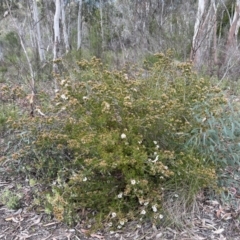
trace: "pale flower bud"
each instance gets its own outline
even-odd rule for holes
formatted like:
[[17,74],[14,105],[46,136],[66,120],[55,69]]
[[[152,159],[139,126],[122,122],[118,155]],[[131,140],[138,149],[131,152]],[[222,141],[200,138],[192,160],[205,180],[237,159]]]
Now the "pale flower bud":
[[126,134],[122,133],[121,135],[121,139],[126,139]]
[[141,215],[145,215],[146,213],[145,209],[144,211],[143,209],[141,212]]
[[132,179],[134,180],[131,180],[131,184],[134,185],[136,184],[136,180]]

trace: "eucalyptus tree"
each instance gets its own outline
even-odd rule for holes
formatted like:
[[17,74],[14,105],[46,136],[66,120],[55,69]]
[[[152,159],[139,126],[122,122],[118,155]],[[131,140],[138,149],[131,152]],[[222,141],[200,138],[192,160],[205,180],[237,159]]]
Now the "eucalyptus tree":
[[230,18],[230,26],[228,34],[227,42],[226,45],[227,49],[231,47],[236,47],[237,45],[237,38],[239,30],[240,24],[240,0],[236,0],[235,5],[234,13],[232,18]]
[[77,49],[78,51],[81,47],[82,43],[82,0],[79,0],[78,3],[78,18],[77,23],[78,21],[77,28]]
[[41,23],[40,21],[38,8],[37,4],[37,0],[32,0],[33,17],[34,23],[34,28],[36,28],[36,36],[38,48],[39,57],[41,62],[45,61],[46,57],[45,58],[45,53],[42,40],[42,34],[40,24]]
[[240,62],[240,55],[238,39],[239,35],[240,17],[240,0],[221,0],[222,6],[222,16],[220,22],[219,38],[224,39],[221,46],[220,51],[221,49],[221,54],[219,60],[219,65],[218,78],[223,79],[229,77],[234,80],[238,80],[240,72],[239,66]]
[[216,57],[214,49],[217,46],[214,46],[214,36],[216,33],[216,16],[217,12],[218,4],[215,0],[198,0],[198,9],[194,29],[194,34],[192,40],[192,45],[190,58],[194,63],[195,67],[199,69],[203,66],[208,62],[209,64],[213,60],[213,56]]
[[65,47],[65,51],[66,53],[69,52],[70,48],[68,32],[67,30],[66,15],[65,17],[66,13],[65,14],[66,10],[67,4],[68,2],[65,0],[61,0],[60,2],[61,8],[61,20],[63,36],[64,43]]
[[[54,24],[54,39],[53,56],[53,69],[54,73],[58,73],[58,66],[56,62],[57,60],[60,56],[60,23],[61,5],[61,0],[55,0],[55,7]],[[55,83],[55,88],[56,86],[56,81]]]
[[192,39],[192,45],[190,58],[193,62],[195,67],[199,70],[203,68],[207,69],[212,74],[216,74],[221,79],[230,74],[232,78],[236,78],[237,73],[239,73],[238,66],[240,62],[240,53],[238,49],[238,42],[237,42],[240,23],[240,0],[223,0],[219,1],[213,0],[198,0],[198,9],[195,20],[194,33]]

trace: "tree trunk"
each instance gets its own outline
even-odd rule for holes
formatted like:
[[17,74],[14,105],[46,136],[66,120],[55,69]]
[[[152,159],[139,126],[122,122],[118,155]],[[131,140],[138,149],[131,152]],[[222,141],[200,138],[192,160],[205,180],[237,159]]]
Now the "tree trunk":
[[201,26],[203,21],[203,17],[205,10],[205,0],[198,0],[198,9],[197,13],[196,20],[194,28],[194,33],[192,43],[192,47],[190,57],[190,58],[193,62],[195,60],[196,62],[198,47],[199,49],[199,41],[201,33]]
[[69,52],[70,48],[69,42],[69,38],[67,30],[66,22],[65,13],[65,7],[64,2],[65,1],[61,0],[61,18],[63,30],[63,35],[64,39],[65,49],[66,53]]
[[33,0],[33,11],[34,25],[36,29],[36,36],[38,49],[39,57],[41,62],[45,61],[45,54],[42,42],[42,40],[40,26],[40,22],[39,17],[37,4],[36,0]]
[[103,10],[102,1],[103,0],[100,0],[100,20],[101,32],[102,44],[101,48],[102,46],[102,51],[101,52],[105,51],[104,50],[104,38],[103,23],[103,13],[102,8]]
[[78,26],[77,33],[77,49],[78,51],[81,47],[82,41],[82,0],[79,0],[78,13],[78,24],[77,28]]
[[229,16],[230,23],[230,27],[229,29],[226,43],[223,56],[222,55],[221,68],[218,75],[222,78],[220,79],[226,78],[224,77],[228,75],[226,74],[230,74],[237,79],[239,78],[237,72],[239,72],[239,66],[238,68],[239,60],[239,53],[238,48],[237,37],[240,25],[240,0],[236,0],[235,6],[235,10],[232,20]]
[[236,0],[235,10],[233,18],[231,22],[231,25],[229,30],[228,35],[226,46],[226,51],[230,50],[231,47],[236,48],[237,46],[237,37],[240,25],[240,0]]
[[[190,58],[193,62],[195,67],[199,70],[204,64],[208,64],[212,61],[212,57],[213,58],[211,49],[214,44],[214,33],[215,33],[214,29],[216,16],[216,12],[217,7],[215,3],[215,0],[198,0],[198,10],[194,29],[194,33],[192,43],[192,47],[191,51]],[[216,54],[213,50],[213,55]]]
[[218,60],[217,45],[217,7],[214,3],[214,26],[213,41],[213,53],[214,65],[217,65],[218,64]]
[[[60,44],[60,29],[59,24],[61,8],[61,0],[55,0],[55,6],[56,8],[54,18],[54,39],[53,56],[53,71],[56,75],[58,72],[58,66],[56,62],[56,61],[59,57],[60,49],[59,50]],[[55,88],[56,86],[56,81],[55,83]]]
[[163,20],[164,8],[165,3],[164,0],[162,0],[161,9],[161,17],[160,26],[164,25],[163,24]]

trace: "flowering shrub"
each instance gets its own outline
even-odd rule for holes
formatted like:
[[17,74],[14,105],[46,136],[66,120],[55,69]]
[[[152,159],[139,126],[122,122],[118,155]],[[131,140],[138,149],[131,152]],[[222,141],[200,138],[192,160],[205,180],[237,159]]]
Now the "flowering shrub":
[[192,72],[190,63],[174,64],[169,55],[156,54],[158,61],[148,68],[148,78],[141,77],[141,69],[133,80],[123,71],[108,71],[98,59],[94,58],[90,61],[82,61],[78,62],[79,69],[73,69],[74,77],[58,80],[61,87],[44,116],[35,117],[15,124],[16,129],[24,126],[26,135],[29,139],[18,154],[16,158],[22,158],[25,172],[42,180],[49,188],[45,201],[46,205],[46,211],[52,212],[58,220],[64,220],[70,223],[76,220],[80,219],[105,226],[121,228],[127,221],[135,219],[142,220],[146,218],[155,221],[160,221],[165,217],[160,205],[164,199],[164,193],[165,189],[175,190],[183,187],[191,189],[191,195],[205,187],[216,187],[217,178],[213,162],[208,161],[207,156],[203,155],[192,145],[186,147],[186,143],[191,137],[193,129],[205,127],[205,120],[209,114],[216,116],[221,113],[221,104],[225,101],[218,88],[212,87],[206,79],[200,79]]

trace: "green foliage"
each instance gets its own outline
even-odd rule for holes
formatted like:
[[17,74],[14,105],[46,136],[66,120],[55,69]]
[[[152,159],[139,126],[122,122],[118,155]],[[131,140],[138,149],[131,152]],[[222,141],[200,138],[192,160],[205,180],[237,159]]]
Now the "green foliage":
[[18,37],[16,33],[14,32],[11,32],[7,33],[5,37],[5,41],[8,42],[9,45],[15,48],[19,47],[20,45]]
[[8,105],[1,105],[0,108],[0,134],[3,134],[6,129],[7,122],[9,118],[14,119],[16,119],[17,115],[17,112],[15,107],[11,104],[6,104]]
[[20,57],[21,47],[20,42],[17,33],[13,32],[9,32],[5,35],[4,40],[4,45],[6,50],[11,51],[11,55],[8,55],[7,57],[11,62],[15,62],[16,61],[16,57]]
[[14,154],[14,158],[21,159],[22,171],[43,182],[49,190],[45,200],[46,206],[46,212],[52,212],[57,219],[64,220],[70,224],[79,218],[87,220],[94,224],[102,227],[111,226],[121,228],[127,221],[135,219],[141,220],[146,219],[157,222],[162,220],[162,202],[164,198],[165,191],[176,191],[183,188],[189,189],[188,200],[201,189],[207,187],[217,189],[217,177],[215,171],[216,167],[214,161],[209,161],[209,157],[199,150],[199,145],[189,141],[199,129],[207,127],[205,118],[210,115],[217,118],[222,112],[221,106],[225,101],[218,88],[212,86],[208,80],[198,78],[196,74],[192,72],[190,63],[175,64],[171,57],[171,51],[166,54],[156,54],[152,63],[148,65],[148,77],[141,79],[142,72],[137,73],[138,79],[132,79],[123,71],[108,71],[98,59],[94,58],[90,61],[84,60],[77,62],[78,68],[73,70],[74,75],[70,78],[58,79],[61,88],[46,111],[46,117],[41,116],[12,122],[15,128],[24,132],[24,139],[21,150]]
[[10,209],[16,209],[20,207],[20,201],[22,197],[21,195],[9,190],[10,189],[7,189],[1,192],[0,201]]
[[91,55],[95,55],[99,57],[101,57],[102,51],[103,51],[102,46],[102,40],[100,30],[100,25],[95,24],[89,28],[89,35],[90,49]]
[[[239,107],[238,101],[229,99],[228,105],[224,107],[219,115],[216,116],[211,113],[207,112],[206,116],[203,120],[205,121],[205,125],[199,128],[192,131],[192,136],[189,140],[187,146],[191,145],[195,145],[203,155],[208,156],[218,167],[218,175],[222,177],[219,178],[221,185],[227,187],[232,186],[236,186],[238,188],[239,169],[240,159],[240,147],[239,143],[240,137]],[[230,178],[226,177],[225,166],[231,166],[231,171],[235,176],[234,178]]]
[[[20,59],[22,55],[22,50],[18,35],[16,32],[12,31],[8,32],[4,31],[1,38],[1,45],[3,50],[2,53],[1,70],[0,68],[1,74],[1,79],[0,81],[4,83],[8,81],[8,83],[10,78],[12,80],[11,81],[15,83],[19,83],[19,79],[21,79],[22,74],[20,74],[20,72],[25,61],[22,58],[20,61]],[[24,68],[24,75],[26,72],[26,68]],[[5,28],[7,29],[7,24]]]
[[158,57],[155,55],[150,54],[146,56],[144,62],[144,67],[148,69],[149,66],[151,66],[152,68],[153,64],[154,64],[158,62]]
[[158,29],[159,31],[158,23],[156,19],[154,18],[152,18],[149,23],[149,32],[153,37],[156,33]]

